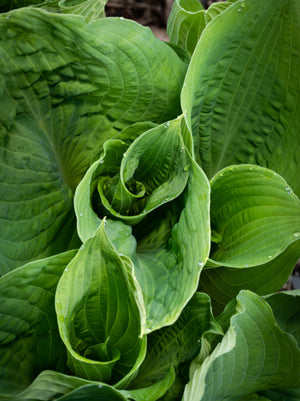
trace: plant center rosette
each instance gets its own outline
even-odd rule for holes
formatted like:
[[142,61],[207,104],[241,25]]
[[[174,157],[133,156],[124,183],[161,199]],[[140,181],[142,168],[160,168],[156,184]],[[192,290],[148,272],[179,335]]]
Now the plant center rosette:
[[104,145],[102,155],[89,169],[77,189],[75,195],[75,208],[78,232],[83,243],[82,248],[86,247],[86,241],[93,239],[101,223],[118,257],[129,259],[134,276],[141,290],[146,316],[144,331],[148,333],[175,321],[186,304],[196,290],[200,273],[209,255],[210,241],[209,212],[209,184],[205,175],[189,154],[182,135],[183,115],[176,119],[156,126],[152,123],[138,123],[124,130],[121,139],[110,139]]

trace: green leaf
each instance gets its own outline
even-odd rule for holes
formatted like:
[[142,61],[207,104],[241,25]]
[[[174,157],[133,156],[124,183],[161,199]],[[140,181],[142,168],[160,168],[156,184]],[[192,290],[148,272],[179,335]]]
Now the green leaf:
[[[133,259],[137,278],[143,292],[147,316],[147,327],[149,332],[171,324],[177,319],[183,308],[196,290],[200,273],[206,262],[210,246],[209,210],[209,187],[206,177],[196,163],[190,158],[190,174],[186,188],[181,196],[167,207],[167,206],[156,215],[151,216],[134,228],[133,233],[137,239],[137,248],[136,259]],[[146,226],[147,234],[143,236],[143,230]]]
[[109,400],[121,401],[127,399],[122,393],[111,386],[98,382],[94,382],[77,377],[68,375],[53,371],[42,371],[35,379],[25,390],[17,393],[13,396],[6,395],[0,400],[27,401],[41,401],[64,400],[107,400],[109,397]]
[[266,0],[258,2],[254,0],[239,0],[210,22],[201,36],[191,60],[182,92],[182,109],[187,115],[186,122],[194,137],[195,157],[209,177],[214,176],[219,170],[228,165],[244,163],[257,164],[274,170],[284,177],[298,195],[300,190],[298,177],[299,161],[297,154],[300,145],[298,131],[300,115],[299,75],[300,61],[300,9],[298,0]]
[[212,240],[216,243],[212,250],[210,257],[212,261],[224,266],[235,267],[247,267],[259,265],[266,263],[280,254],[292,243],[300,239],[300,201],[286,182],[276,173],[271,170],[251,165],[240,165],[225,168],[211,180],[211,212]]
[[35,6],[46,10],[50,12],[66,14],[74,14],[83,16],[86,22],[90,22],[99,18],[105,17],[105,13],[104,9],[107,2],[107,0],[39,0],[14,0],[10,1],[6,0],[2,0],[0,7],[0,12],[2,13],[7,12],[14,9],[19,8],[31,6]]
[[101,18],[105,17],[105,6],[108,0],[45,0],[40,6],[44,9],[50,12],[60,13],[65,14],[73,14],[82,16],[86,22],[91,22]]
[[267,398],[268,396],[267,400],[274,401],[298,401],[300,398],[300,386],[298,389],[294,389],[274,390],[270,390],[262,391],[261,394],[265,395]]
[[288,280],[299,258],[299,241],[293,243],[281,254],[269,262],[262,265],[240,269],[221,266],[216,268],[203,270],[200,280],[199,290],[207,293],[211,296],[214,312],[218,313],[222,311],[224,307],[232,298],[236,297],[240,290],[244,289],[248,289],[260,295],[265,295],[279,290]]
[[[235,311],[230,320],[230,325],[227,332],[221,342],[207,358],[194,370],[194,374],[186,387],[183,400],[195,401],[212,400],[239,400],[245,395],[272,388],[297,388],[300,384],[300,377],[294,374],[300,369],[300,350],[294,338],[282,330],[278,325],[268,303],[255,294],[248,291],[241,291],[237,298]],[[223,313],[231,315],[231,308]]]
[[[133,225],[132,229],[116,222],[113,230],[111,219],[107,220],[108,235],[115,248],[120,252],[131,258],[134,265],[136,277],[142,289],[146,311],[148,332],[173,323],[178,317],[182,310],[197,288],[199,275],[207,260],[210,247],[209,206],[209,185],[205,175],[189,154],[181,137],[182,117],[149,130],[142,134],[129,146],[123,140],[109,140],[104,145],[104,153],[99,160],[92,165],[77,188],[75,196],[75,208],[78,221],[78,232],[82,239],[86,239],[93,235],[102,218],[108,216]],[[184,286],[180,285],[183,280],[190,284]]]
[[65,358],[64,348],[59,335],[55,311],[54,299],[57,283],[65,267],[75,255],[75,251],[71,251],[27,264],[7,274],[0,279],[0,362],[0,397],[14,393],[28,385],[38,373],[44,369],[55,369]]
[[[184,191],[189,175],[189,161],[181,135],[181,117],[145,132],[140,136],[126,150],[126,144],[111,141],[111,148],[106,157],[103,158],[102,176],[99,180],[98,186],[101,202],[109,214],[131,224],[136,224],[142,220],[146,214],[178,197]],[[116,175],[114,170],[111,175],[104,175],[111,166],[115,166],[120,169]],[[109,157],[111,152],[118,157],[113,160]]]
[[0,217],[4,223],[0,225],[0,240],[1,272],[4,273],[28,261],[60,252],[67,249],[74,232],[74,216],[72,208],[72,199],[75,188],[92,162],[98,159],[105,141],[111,138],[122,138],[122,130],[136,122],[149,121],[161,123],[180,114],[179,93],[187,67],[169,46],[154,37],[150,30],[128,20],[106,18],[87,24],[78,16],[56,14],[33,8],[23,8],[0,16],[0,92],[1,100],[0,123]]
[[135,401],[155,401],[161,398],[172,385],[175,379],[175,372],[173,367],[171,366],[169,370],[165,376],[159,381],[152,384],[145,388],[142,388],[130,390],[122,390],[121,392],[125,395],[131,399]]
[[148,349],[146,357],[140,368],[138,375],[130,385],[136,387],[146,386],[152,383],[162,379],[169,370],[171,365],[177,368],[180,363],[185,363],[190,361],[198,354],[201,344],[201,339],[204,333],[208,331],[222,334],[222,330],[212,315],[210,300],[209,295],[202,293],[195,293],[194,295],[182,312],[177,321],[172,325],[161,329],[150,334],[147,339]]
[[108,401],[106,400],[113,401],[124,401],[129,400],[123,396],[122,393],[111,386],[100,384],[88,384],[72,391],[63,397],[59,398],[59,400],[64,401]]
[[276,320],[281,328],[288,333],[292,334],[295,338],[300,347],[300,331],[299,322],[300,300],[300,290],[294,290],[292,291],[285,291],[279,292],[265,296],[264,298],[268,303],[271,307]]
[[120,386],[129,382],[143,360],[146,352],[146,339],[143,335],[145,321],[142,297],[140,290],[133,273],[131,262],[127,257],[119,255],[109,240],[105,231],[105,219],[95,235],[84,244],[67,267],[59,283],[56,294],[56,309],[61,337],[68,351],[68,365],[72,372],[81,377],[105,382],[116,383]]
[[192,54],[204,29],[210,21],[230,6],[230,2],[222,2],[212,3],[208,10],[204,10],[202,4],[197,0],[175,0],[167,24],[167,32],[170,39],[170,42],[179,46],[183,49]]

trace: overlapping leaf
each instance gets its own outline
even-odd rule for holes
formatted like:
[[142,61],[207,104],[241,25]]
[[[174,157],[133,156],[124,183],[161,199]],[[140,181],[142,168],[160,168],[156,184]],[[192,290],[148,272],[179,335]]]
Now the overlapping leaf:
[[121,136],[120,131],[134,123],[144,121],[162,122],[177,116],[180,112],[179,93],[185,73],[186,66],[171,48],[154,37],[151,31],[131,21],[107,18],[87,24],[78,16],[56,14],[33,8],[24,8],[0,15],[0,88],[1,100],[0,121],[1,195],[0,216],[3,222],[0,226],[0,237],[1,273],[6,272],[30,260],[49,255],[66,249],[74,232],[74,224],[72,208],[72,193],[89,166],[99,156],[104,142],[109,138]]
[[65,253],[27,264],[2,277],[0,281],[0,319],[1,323],[0,332],[0,398],[15,393],[31,383],[37,374],[44,369],[55,369],[62,362],[62,368],[65,363],[65,357],[64,348],[59,335],[54,302],[55,292],[58,281],[65,267],[75,254],[74,250]]
[[222,266],[204,270],[201,275],[199,290],[205,292],[210,295],[215,312],[218,313],[222,311],[224,307],[232,298],[236,297],[239,291],[246,288],[261,295],[265,295],[280,290],[288,280],[299,258],[299,241],[291,243],[284,252],[269,262],[262,265],[239,269]]
[[137,376],[130,386],[146,386],[154,382],[161,380],[169,370],[171,365],[177,368],[179,364],[186,363],[190,361],[196,356],[200,349],[201,338],[205,332],[209,331],[218,334],[223,334],[222,330],[212,315],[210,300],[209,295],[202,293],[196,293],[184,309],[176,322],[172,325],[161,329],[152,333],[148,336],[148,350],[146,358],[141,367]]
[[[196,290],[200,273],[207,260],[210,244],[209,211],[209,186],[205,175],[186,150],[181,134],[181,117],[145,132],[129,146],[120,140],[110,140],[104,146],[105,152],[97,163],[93,164],[76,190],[75,207],[78,220],[78,233],[84,241],[93,234],[105,215],[132,225],[132,236],[130,228],[120,224],[118,229],[115,223],[115,230],[110,230],[111,220],[106,221],[110,238],[116,249],[132,259],[135,269],[135,273],[143,293],[147,318],[147,330],[151,331],[172,323],[177,319],[183,308]],[[186,286],[180,285],[185,280]],[[133,244],[137,244],[136,251]],[[120,247],[123,242],[122,251]]]
[[298,131],[300,115],[299,75],[300,61],[300,28],[299,5],[297,0],[265,0],[258,2],[254,0],[240,0],[235,2],[218,17],[213,19],[203,31],[191,60],[182,93],[182,108],[187,114],[187,123],[194,137],[195,157],[210,178],[225,166],[243,163],[251,163],[271,168],[284,177],[299,196],[299,158],[297,154],[300,145]]
[[186,388],[183,400],[195,401],[212,400],[238,400],[249,394],[268,389],[285,388],[296,388],[300,386],[299,376],[295,377],[295,373],[300,367],[300,350],[294,337],[283,331],[278,325],[269,305],[257,295],[248,291],[241,291],[236,300],[235,312],[231,318],[232,305],[224,314],[229,314],[230,321],[228,331],[221,342],[204,362],[196,367],[189,383]]
[[68,365],[73,372],[80,377],[107,382],[122,383],[129,381],[142,362],[146,351],[145,337],[143,337],[145,320],[143,300],[133,272],[130,260],[124,256],[120,256],[110,242],[105,231],[105,220],[99,228],[95,236],[85,243],[67,267],[59,283],[56,294],[56,308],[60,333],[68,351]]

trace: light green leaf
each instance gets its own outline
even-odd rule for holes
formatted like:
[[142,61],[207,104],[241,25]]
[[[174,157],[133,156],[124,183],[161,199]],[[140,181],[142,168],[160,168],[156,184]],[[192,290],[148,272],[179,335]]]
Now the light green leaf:
[[260,295],[264,295],[272,293],[281,289],[283,285],[287,282],[299,258],[299,242],[295,241],[284,252],[269,262],[265,264],[248,268],[239,269],[235,268],[230,268],[222,266],[216,268],[204,270],[201,275],[199,290],[208,293],[212,299],[213,309],[215,313],[220,313],[224,307],[232,298],[236,297],[240,290],[244,289],[248,289]]
[[282,330],[278,325],[268,303],[250,291],[241,291],[237,298],[235,312],[231,318],[229,328],[221,342],[195,371],[185,390],[183,400],[194,401],[208,401],[239,400],[245,395],[272,388],[296,388],[300,386],[300,377],[294,374],[300,369],[300,350],[294,338]]
[[0,238],[1,272],[4,273],[28,261],[59,252],[67,248],[74,232],[72,204],[73,192],[88,168],[100,155],[104,142],[111,138],[122,138],[122,130],[136,122],[147,121],[161,123],[180,114],[179,93],[187,67],[169,46],[154,37],[150,30],[128,20],[106,18],[87,24],[78,16],[56,14],[33,8],[23,8],[0,16],[0,93],[1,99],[0,122],[0,156],[1,160],[0,209]]
[[209,177],[214,176],[219,170],[228,165],[244,163],[256,164],[273,169],[284,177],[299,196],[300,192],[298,148],[300,144],[299,130],[300,116],[299,72],[300,66],[300,9],[298,0],[265,0],[261,1],[251,0],[239,0],[210,22],[203,32],[192,57],[182,91],[182,109],[187,115],[186,122],[194,137],[195,157]]
[[67,267],[58,285],[56,296],[56,309],[61,337],[68,351],[68,366],[78,376],[92,380],[114,383],[118,382],[119,386],[127,384],[135,373],[144,358],[146,350],[146,339],[143,335],[145,314],[139,287],[134,276],[130,259],[118,254],[108,238],[104,228],[105,219],[95,235],[84,244]]
[[[147,316],[147,327],[149,332],[171,324],[177,319],[183,308],[196,290],[200,273],[206,262],[210,246],[209,211],[209,188],[207,180],[201,169],[194,161],[190,158],[190,173],[186,189],[178,200],[172,202],[155,215],[149,217],[134,228],[133,233],[137,239],[137,250],[136,257],[133,261],[135,268],[137,279],[140,284],[144,297]],[[144,228],[147,227],[147,234],[143,235]]]
[[220,265],[232,267],[247,267],[260,265],[272,260],[280,254],[292,243],[300,239],[300,201],[283,178],[271,170],[257,166],[250,165],[239,165],[225,168],[211,180],[211,213],[212,239],[215,243],[210,256],[212,260]]
[[54,300],[55,292],[58,281],[65,267],[75,255],[75,251],[71,251],[48,258],[29,263],[0,278],[0,319],[1,323],[0,330],[0,397],[12,394],[28,386],[37,374],[44,369],[55,369],[61,361],[65,365],[65,358],[64,347],[59,335],[55,311]]
[[183,49],[192,54],[203,31],[207,24],[214,18],[229,7],[231,2],[222,2],[212,3],[208,10],[205,11],[200,1],[196,0],[175,0],[167,24],[167,32],[170,39],[170,42],[179,46]]

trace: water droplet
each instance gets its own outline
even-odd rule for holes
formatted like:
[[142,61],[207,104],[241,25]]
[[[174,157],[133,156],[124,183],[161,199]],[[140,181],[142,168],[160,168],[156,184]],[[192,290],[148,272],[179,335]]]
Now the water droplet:
[[246,7],[246,5],[244,1],[241,3],[241,7]]
[[80,213],[79,216],[82,217],[83,215],[83,213]]
[[83,250],[84,250],[85,247],[83,245],[78,249]]
[[147,328],[145,331],[146,334],[149,334],[151,331],[151,329]]
[[166,124],[164,124],[164,127],[167,128],[169,126]]
[[248,267],[248,264],[244,264],[244,267]]
[[66,267],[65,272],[68,272],[68,268],[67,269]]
[[184,113],[184,117],[186,118],[187,117],[187,113]]
[[166,201],[168,202],[170,199],[169,197],[166,197],[165,200]]
[[9,20],[10,19],[10,15],[6,15],[5,19],[6,17],[6,20]]
[[268,258],[271,259],[272,259],[272,255],[269,255]]
[[98,388],[102,388],[102,385],[100,384],[99,383]]
[[184,81],[184,87],[188,86],[187,85],[186,81],[185,83]]
[[60,303],[59,299],[58,301],[57,299],[56,303]]
[[102,159],[100,159],[99,163],[102,164],[104,163],[104,160]]
[[204,265],[204,263],[202,262],[198,262],[198,265],[201,267],[205,266]]
[[199,343],[202,341],[199,339],[198,342]]
[[189,166],[187,164],[184,168],[184,170],[186,173],[189,169]]
[[298,237],[300,237],[300,232],[295,232],[294,231],[293,236],[297,238]]
[[241,8],[240,9],[239,7],[238,12],[241,12]]
[[286,187],[285,189],[288,194],[291,195],[292,193],[292,191],[290,187]]
[[120,20],[124,20],[124,17],[120,17]]
[[127,157],[127,153],[125,153],[124,152],[123,157]]
[[120,252],[119,255],[120,256],[124,256],[124,254]]
[[180,149],[181,153],[182,152],[184,151],[184,147],[183,145]]

